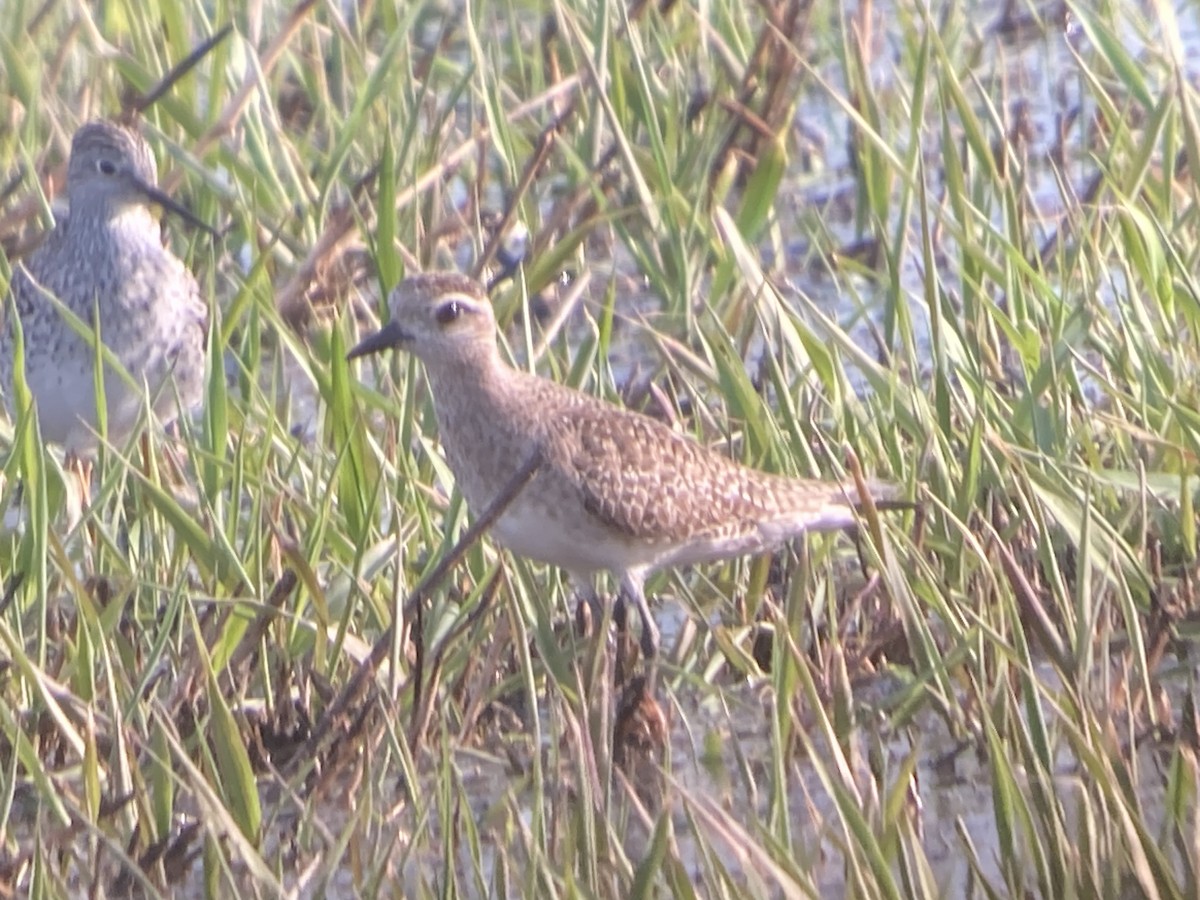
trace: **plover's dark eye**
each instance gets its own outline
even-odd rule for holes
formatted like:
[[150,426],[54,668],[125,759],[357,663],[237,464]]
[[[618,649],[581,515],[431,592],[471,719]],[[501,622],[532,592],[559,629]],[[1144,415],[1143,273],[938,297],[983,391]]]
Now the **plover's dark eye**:
[[456,301],[451,301],[440,306],[437,310],[435,316],[438,323],[442,325],[447,325],[458,319],[463,310],[462,306]]
[[115,163],[108,159],[101,159],[97,161],[97,168],[99,172],[105,175],[110,176],[116,174],[116,167]]

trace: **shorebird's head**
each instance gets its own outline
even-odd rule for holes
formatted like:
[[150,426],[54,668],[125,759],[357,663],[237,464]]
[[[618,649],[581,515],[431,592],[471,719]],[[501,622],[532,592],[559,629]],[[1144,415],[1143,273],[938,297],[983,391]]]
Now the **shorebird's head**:
[[423,360],[485,358],[495,352],[495,320],[491,304],[482,285],[468,276],[447,272],[431,272],[408,277],[399,283],[389,297],[391,319],[383,328],[365,338],[349,352],[347,358],[351,359],[393,348],[408,350]]
[[68,169],[68,195],[73,209],[106,211],[110,215],[117,215],[130,209],[155,205],[174,213],[195,226],[211,232],[210,228],[158,188],[156,163],[148,145],[140,135],[125,126],[97,119],[84,125],[74,135]]

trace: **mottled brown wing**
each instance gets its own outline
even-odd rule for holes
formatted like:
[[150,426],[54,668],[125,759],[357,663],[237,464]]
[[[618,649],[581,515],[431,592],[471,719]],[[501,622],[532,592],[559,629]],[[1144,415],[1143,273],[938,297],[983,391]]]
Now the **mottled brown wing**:
[[680,435],[648,417],[592,401],[568,408],[547,423],[548,449],[572,480],[587,510],[614,530],[641,540],[669,542],[735,530],[762,517],[765,491],[758,482],[771,478],[740,465]]

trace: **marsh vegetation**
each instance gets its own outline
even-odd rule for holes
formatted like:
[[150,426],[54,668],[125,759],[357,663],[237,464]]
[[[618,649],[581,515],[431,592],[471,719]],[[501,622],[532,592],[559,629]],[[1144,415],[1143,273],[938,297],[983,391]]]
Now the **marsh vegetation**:
[[[3,284],[49,220],[72,130],[90,117],[136,115],[171,193],[222,233],[217,239],[167,223],[166,235],[211,298],[214,322],[204,409],[170,438],[159,429],[99,454],[87,511],[65,528],[62,456],[19,421],[4,431],[0,624],[0,892],[36,896],[199,894],[257,896],[1193,896],[1197,895],[1196,500],[1200,451],[1200,209],[1195,9],[1132,4],[711,3],[247,4],[141,3],[4,5],[9,35],[0,41]],[[821,535],[776,556],[659,575],[649,583],[665,634],[657,704],[624,710],[610,640],[580,633],[565,578],[478,542],[414,601],[413,594],[470,525],[439,449],[429,396],[412,359],[350,367],[344,351],[386,314],[383,295],[405,272],[441,267],[494,274],[516,227],[528,229],[526,262],[492,295],[511,358],[548,376],[647,413],[760,469],[831,478],[855,465],[921,499],[923,512],[877,519],[857,535]],[[227,23],[234,30],[149,103],[166,74]]]

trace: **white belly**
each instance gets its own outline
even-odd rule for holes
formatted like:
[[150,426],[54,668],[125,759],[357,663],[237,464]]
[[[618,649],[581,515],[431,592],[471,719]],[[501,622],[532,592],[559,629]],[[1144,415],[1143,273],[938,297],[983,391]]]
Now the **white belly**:
[[592,520],[577,507],[570,511],[577,514],[571,518],[564,511],[547,508],[540,503],[518,501],[511,506],[492,527],[492,534],[499,543],[517,555],[557,566],[574,573],[585,574],[605,570],[623,570],[652,563],[657,554],[650,545],[627,541]]

